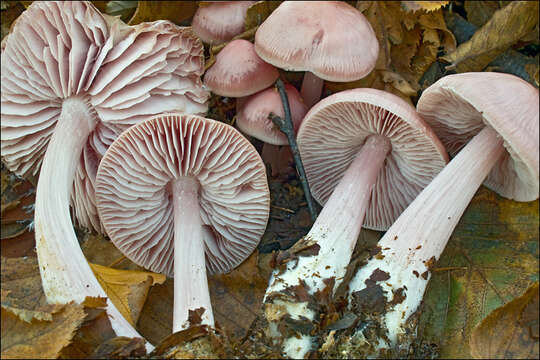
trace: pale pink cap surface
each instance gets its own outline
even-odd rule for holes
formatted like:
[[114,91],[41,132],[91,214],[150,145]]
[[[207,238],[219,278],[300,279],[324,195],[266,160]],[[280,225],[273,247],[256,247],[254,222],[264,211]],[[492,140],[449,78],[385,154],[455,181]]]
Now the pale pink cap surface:
[[391,144],[391,149],[372,189],[370,204],[366,212],[363,227],[385,231],[416,196],[442,169],[448,161],[448,156],[442,144],[433,132],[417,113],[413,107],[397,96],[380,90],[360,88],[340,92],[325,98],[308,111],[300,128],[297,139],[309,184],[314,197],[320,204],[324,205],[369,135],[377,134],[387,137]]
[[194,32],[203,42],[208,43],[219,44],[230,40],[235,36],[243,32],[247,9],[257,1],[215,1],[213,2],[207,2],[198,8],[193,18],[192,27]]
[[200,214],[203,225],[207,269],[212,273],[227,272],[239,264],[254,250],[266,228],[269,212],[270,199],[264,163],[251,143],[235,129],[227,124],[197,116],[175,113],[159,115],[132,127],[123,133],[111,146],[100,163],[96,184],[96,195],[99,212],[108,234],[113,242],[129,259],[142,266],[156,272],[174,276],[174,217],[170,183],[180,176],[193,176],[199,183]]
[[456,74],[443,77],[424,91],[417,105],[418,111],[439,137],[451,155],[455,154],[486,125],[491,127],[503,138],[506,152],[493,168],[483,184],[505,197],[521,201],[531,201],[539,198],[539,91],[521,78],[509,74],[490,72]]
[[214,93],[221,96],[236,97],[241,97],[251,95],[270,86],[277,80],[279,73],[275,67],[265,62],[256,54],[253,44],[249,41],[240,39],[232,41],[217,54],[215,64],[207,70],[204,76],[204,85]]
[[[282,103],[278,90],[272,87],[250,96],[242,101],[237,103],[237,114],[236,123],[238,128],[245,133],[269,144],[278,145],[288,145],[288,141],[286,135],[279,130],[268,117],[270,112],[284,119],[284,112]],[[292,121],[296,133],[308,109],[296,88],[290,84],[286,84],[285,88],[288,98]]]
[[2,158],[10,170],[21,176],[37,173],[66,98],[78,97],[86,101],[98,123],[85,144],[73,186],[72,201],[78,221],[86,227],[102,231],[94,201],[94,182],[98,163],[107,148],[122,130],[143,119],[163,111],[182,110],[187,112],[204,113],[207,109],[208,92],[203,89],[200,77],[204,69],[204,57],[202,44],[188,28],[181,28],[167,21],[158,21],[129,27],[117,19],[103,15],[89,2],[34,2],[18,19],[11,32],[5,39],[5,48],[1,56],[1,148]]
[[379,52],[379,46],[374,32],[366,17],[356,9],[344,2],[330,1],[285,1],[261,24],[255,35],[255,48],[258,55],[267,62],[279,68],[292,71],[309,71],[322,79],[332,81],[353,81],[364,77],[374,68]]

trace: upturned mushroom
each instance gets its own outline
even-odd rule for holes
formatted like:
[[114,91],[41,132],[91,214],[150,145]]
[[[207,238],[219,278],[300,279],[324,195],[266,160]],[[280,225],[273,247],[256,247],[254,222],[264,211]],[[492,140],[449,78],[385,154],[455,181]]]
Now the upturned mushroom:
[[[44,291],[48,301],[54,303],[81,302],[88,296],[107,296],[94,276],[79,246],[70,217],[70,195],[77,216],[84,225],[100,229],[93,201],[94,179],[98,163],[106,148],[123,129],[163,110],[175,110],[198,113],[206,111],[208,94],[202,87],[200,79],[204,61],[202,44],[191,32],[166,21],[160,21],[129,27],[116,18],[104,16],[89,2],[33,2],[18,19],[7,39],[1,58],[1,157],[9,169],[21,176],[40,172],[35,203],[35,229],[37,253]],[[114,330],[119,336],[138,337],[136,332],[109,300],[107,309]]]
[[385,314],[363,314],[367,317],[365,330],[358,330],[353,338],[363,338],[373,333],[380,334],[376,339],[367,338],[365,342],[373,344],[372,354],[355,354],[366,356],[376,354],[380,349],[391,348],[406,349],[416,333],[413,318],[419,307],[433,268],[445,247],[455,227],[474,194],[482,183],[502,196],[519,201],[532,201],[539,198],[539,91],[521,78],[508,74],[484,72],[449,75],[439,80],[424,91],[416,106],[420,114],[432,128],[452,155],[457,154],[449,163],[407,208],[388,230],[378,243],[379,253],[357,272],[350,283],[349,300],[352,308],[358,307],[366,293],[378,286],[385,309]]
[[198,311],[204,324],[213,326],[214,322],[206,275],[207,268],[210,273],[227,272],[238,265],[254,250],[266,228],[269,212],[269,193],[264,165],[252,144],[235,129],[227,124],[196,116],[172,113],[157,116],[125,131],[109,148],[99,166],[96,183],[96,194],[98,209],[108,234],[115,245],[130,259],[141,266],[174,278],[173,333],[189,327],[189,311]]
[[240,34],[244,30],[244,26],[247,9],[257,1],[206,1],[200,4],[192,20],[192,27],[195,34],[205,43],[219,44],[230,40],[236,35]]
[[216,94],[222,96],[239,98],[254,94],[269,87],[275,82],[279,75],[278,70],[273,66],[265,62],[256,54],[253,44],[246,40],[239,39],[232,41],[224,47],[222,51],[216,55],[216,60],[213,66],[206,71],[203,81],[206,87]]
[[298,136],[298,143],[314,198],[324,206],[308,234],[301,240],[304,246],[314,250],[308,255],[301,255],[274,272],[265,296],[265,312],[270,324],[270,334],[277,339],[284,336],[283,349],[287,355],[294,358],[303,357],[312,347],[311,333],[298,333],[294,336],[287,336],[288,322],[307,320],[311,322],[318,322],[317,295],[326,291],[333,292],[343,279],[362,226],[373,229],[383,230],[389,227],[393,221],[446,164],[448,157],[441,142],[410,105],[395,95],[379,90],[362,88],[344,91],[325,98],[308,111],[301,125]]
[[255,50],[263,60],[277,67],[290,71],[305,71],[301,92],[303,98],[308,108],[314,105],[321,97],[324,80],[343,82],[358,80],[364,77],[374,68],[379,52],[379,45],[373,29],[363,14],[345,2],[337,1],[284,1],[259,27],[255,35]]

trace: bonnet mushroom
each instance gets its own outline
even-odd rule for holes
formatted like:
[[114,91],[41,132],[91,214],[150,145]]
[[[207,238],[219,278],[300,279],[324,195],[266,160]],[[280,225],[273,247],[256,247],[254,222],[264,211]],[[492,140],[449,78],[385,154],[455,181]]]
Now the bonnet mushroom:
[[230,40],[236,35],[240,34],[244,30],[244,26],[247,9],[257,1],[208,1],[200,4],[192,20],[192,27],[194,32],[203,42],[208,43],[219,44]]
[[253,44],[246,40],[239,39],[232,41],[223,48],[223,50],[216,55],[216,63],[206,71],[203,81],[206,87],[216,94],[222,96],[239,98],[250,95],[269,87],[275,82],[279,75],[278,70],[273,66],[265,62],[256,54]]
[[344,2],[338,1],[283,1],[260,26],[255,35],[255,50],[263,60],[277,67],[290,71],[305,71],[301,94],[309,109],[320,99],[324,80],[344,82],[358,80],[364,77],[374,68],[379,52],[379,46],[374,31],[366,18],[358,10]]
[[[385,314],[369,314],[369,323],[379,328],[379,338],[366,340],[378,346],[371,350],[375,353],[381,349],[398,347],[406,350],[415,333],[414,322],[410,320],[418,308],[431,275],[431,269],[439,258],[455,227],[474,194],[482,183],[502,196],[519,201],[531,201],[539,198],[539,91],[521,78],[507,74],[483,72],[449,75],[439,80],[424,91],[417,105],[418,111],[445,145],[451,154],[457,154],[451,161],[418,196],[399,217],[377,244],[381,251],[358,271],[350,282],[349,299],[353,306],[360,301],[368,286],[379,286],[386,303]],[[376,271],[383,275],[380,282],[368,281]],[[355,336],[364,337],[362,331],[358,330]]]
[[[265,311],[269,319],[279,307],[282,316],[287,315],[294,320],[306,318],[312,321],[318,319],[315,295],[330,285],[330,292],[334,291],[343,279],[362,225],[368,228],[383,230],[389,227],[393,221],[444,166],[448,159],[442,144],[413,108],[398,96],[379,90],[362,88],[339,92],[324,99],[308,111],[301,125],[298,135],[298,143],[310,185],[315,199],[324,206],[309,232],[302,241],[319,250],[316,254],[298,257],[297,261],[289,261],[284,269],[274,271],[265,296]],[[301,333],[284,339],[283,348],[288,356],[296,358],[304,356],[311,347],[311,334]],[[300,285],[312,300],[299,300],[289,293]],[[270,331],[276,339],[281,336],[275,317],[270,322]]]
[[[99,224],[93,202],[93,183],[98,161],[114,137],[127,127],[151,115],[167,109],[191,112],[205,112],[208,93],[202,89],[203,53],[202,43],[187,29],[182,29],[167,21],[159,21],[130,27],[115,18],[102,15],[90,2],[36,2],[20,16],[8,38],[1,56],[1,157],[9,169],[21,176],[37,173],[41,169],[36,192],[35,221],[36,248],[44,291],[48,301],[54,303],[81,302],[88,296],[107,296],[94,276],[81,250],[70,219],[70,195],[74,197],[75,212],[86,225],[98,228]],[[118,336],[139,336],[109,300],[108,310],[113,328]]]
[[111,145],[100,164],[96,182],[96,197],[99,213],[111,240],[129,259],[142,266],[174,278],[173,333],[187,328],[189,312],[203,308],[202,323],[213,327],[214,323],[206,276],[206,268],[211,273],[227,272],[238,265],[254,250],[266,228],[269,211],[269,193],[264,165],[252,144],[235,129],[223,123],[197,116],[172,113],[154,117],[127,130]]

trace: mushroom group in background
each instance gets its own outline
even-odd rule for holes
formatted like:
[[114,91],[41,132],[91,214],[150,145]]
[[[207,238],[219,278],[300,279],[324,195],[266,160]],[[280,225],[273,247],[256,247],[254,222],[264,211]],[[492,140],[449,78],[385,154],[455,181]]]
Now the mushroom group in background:
[[[207,111],[208,92],[204,90],[200,79],[204,66],[203,46],[188,28],[180,28],[167,21],[158,21],[130,27],[116,18],[103,15],[89,2],[41,2],[35,1],[19,17],[7,39],[1,58],[1,143],[2,159],[10,170],[21,176],[37,174],[41,167],[35,203],[35,232],[37,253],[44,291],[48,301],[54,303],[82,302],[87,296],[107,296],[95,277],[80,248],[70,217],[70,196],[77,217],[85,226],[101,229],[94,202],[94,180],[99,160],[113,140],[125,128],[164,110],[198,113]],[[140,337],[109,300],[107,309],[114,330],[118,336]]]
[[192,21],[192,27],[195,34],[205,43],[220,44],[232,39],[235,36],[243,32],[247,9],[257,1],[205,1],[200,3]]
[[[357,271],[349,285],[349,305],[353,311],[360,308],[367,312],[362,319],[362,330],[358,329],[351,339],[367,339],[366,343],[374,344],[370,353],[352,355],[359,357],[377,354],[380,349],[395,348],[406,350],[416,333],[414,315],[420,304],[433,267],[444,249],[449,238],[468,204],[482,183],[502,196],[519,201],[532,201],[539,198],[539,91],[521,78],[508,74],[483,72],[449,75],[439,80],[424,91],[417,105],[418,111],[445,145],[451,155],[458,153],[451,161],[418,196],[392,225],[378,243],[379,252]],[[366,294],[375,291],[383,297],[380,301],[385,302],[384,314],[371,314],[363,304]],[[378,334],[376,339],[370,338],[368,334]]]
[[[265,313],[270,325],[271,336],[277,339],[283,339],[283,350],[289,356],[295,358],[302,357],[312,349],[312,338],[310,333],[297,333],[293,336],[287,336],[287,321],[307,320],[316,322],[320,319],[317,310],[317,294],[326,291],[333,292],[343,279],[362,226],[373,229],[382,230],[387,229],[413,199],[444,167],[448,159],[442,143],[420,117],[414,108],[395,95],[379,90],[362,88],[344,91],[331,95],[318,103],[308,111],[301,125],[298,135],[298,143],[310,185],[315,199],[324,206],[308,234],[302,240],[306,245],[315,248],[315,252],[287,262],[285,267],[275,270],[265,296]],[[295,296],[299,290],[304,296]]]
[[255,35],[255,50],[263,60],[277,67],[290,71],[305,71],[301,92],[304,101],[310,109],[321,97],[324,80],[346,82],[358,80],[366,76],[374,68],[379,52],[379,45],[373,29],[363,14],[345,2],[337,1],[283,1],[259,27]]
[[189,311],[198,311],[204,325],[214,326],[214,321],[205,269],[212,273],[228,272],[247,258],[256,247],[265,230],[268,218],[270,199],[264,164],[252,144],[235,129],[227,124],[196,116],[172,113],[161,115],[132,127],[121,135],[109,148],[100,164],[96,182],[96,195],[99,212],[108,234],[118,249],[134,262],[153,271],[163,273],[174,278],[173,333],[189,327]]

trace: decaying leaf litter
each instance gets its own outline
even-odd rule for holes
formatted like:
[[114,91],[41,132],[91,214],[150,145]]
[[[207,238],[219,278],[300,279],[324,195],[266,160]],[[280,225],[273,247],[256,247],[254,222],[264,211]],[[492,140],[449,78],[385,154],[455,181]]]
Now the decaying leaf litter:
[[[440,260],[435,266],[418,320],[420,337],[409,355],[416,357],[481,357],[486,355],[479,352],[483,334],[496,331],[497,321],[507,314],[508,327],[531,329],[523,332],[523,343],[514,344],[518,349],[510,348],[504,337],[499,344],[490,344],[489,357],[519,356],[538,357],[537,313],[528,307],[534,288],[518,299],[538,278],[538,200],[532,203],[519,203],[507,200],[482,187],[478,192],[462,218]],[[401,2],[349,2],[363,12],[376,32],[381,49],[375,70],[367,77],[357,82],[341,84],[326,82],[325,95],[348,88],[371,87],[392,92],[414,104],[420,91],[442,76],[457,71],[498,71],[514,73],[538,87],[538,2],[425,2],[405,1]],[[259,246],[259,250],[234,272],[210,279],[211,295],[219,327],[216,333],[198,325],[185,333],[169,336],[172,310],[171,279],[156,285],[156,274],[147,273],[122,256],[105,238],[77,229],[87,260],[111,269],[130,270],[116,278],[122,288],[120,302],[125,302],[140,333],[157,345],[154,355],[161,357],[239,356],[244,357],[277,356],[276,350],[265,344],[257,316],[271,269],[304,249],[301,243],[291,248],[310,228],[311,222],[298,178],[291,164],[275,163],[269,174],[272,206],[268,228]],[[29,357],[46,354],[50,357],[141,356],[145,346],[128,339],[114,338],[103,312],[103,300],[89,299],[82,305],[47,306],[41,290],[31,233],[31,183],[19,179],[2,167],[2,357]],[[101,11],[114,13],[133,23],[167,18],[180,25],[187,25],[195,10],[191,2],[149,4],[145,2],[98,1],[94,3]],[[353,313],[340,314],[339,303],[320,302],[326,307],[324,326],[327,330],[321,344],[320,356],[345,356],[362,344],[351,344],[350,348],[335,346],[338,331],[346,329],[355,321]],[[280,2],[255,3],[248,11],[244,37],[253,40],[253,31]],[[234,99],[211,96],[208,117],[232,124],[235,114]],[[9,30],[9,26],[29,2],[2,1],[2,38]],[[357,249],[352,264],[361,263],[380,236],[379,232],[363,230],[364,246]],[[298,87],[303,74],[280,71],[282,77]],[[178,18],[169,18],[178,6],[183,10]],[[527,310],[515,316],[519,300]],[[219,47],[213,47],[207,54],[209,63]],[[258,150],[262,151],[262,143],[251,138]],[[29,342],[26,333],[35,335],[36,342]],[[288,249],[286,253],[276,254],[271,251]],[[102,269],[106,274],[115,270]]]

